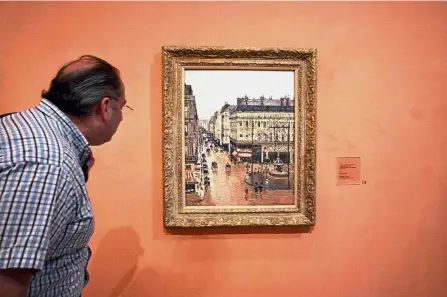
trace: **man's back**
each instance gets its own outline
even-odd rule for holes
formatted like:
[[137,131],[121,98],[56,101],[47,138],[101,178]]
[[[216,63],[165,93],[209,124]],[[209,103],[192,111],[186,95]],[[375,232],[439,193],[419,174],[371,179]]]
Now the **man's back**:
[[0,119],[0,269],[19,268],[37,270],[32,277],[28,296],[79,296],[84,284],[84,273],[89,257],[87,244],[93,232],[93,215],[86,191],[84,176],[80,165],[86,160],[90,152],[87,141],[69,118],[44,98],[36,108],[6,116]]

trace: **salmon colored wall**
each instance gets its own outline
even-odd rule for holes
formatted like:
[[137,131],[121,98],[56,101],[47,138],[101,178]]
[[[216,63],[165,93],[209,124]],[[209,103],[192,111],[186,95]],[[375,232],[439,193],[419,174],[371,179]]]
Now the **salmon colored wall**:
[[[126,117],[119,131],[111,143],[94,149],[97,161],[88,185],[97,219],[96,232],[91,242],[94,254],[90,266],[93,279],[85,291],[85,297],[122,296],[207,296],[305,296],[309,297],[388,296],[447,296],[447,3],[290,2],[274,3],[261,2],[191,3],[43,3],[24,3],[0,3],[0,112],[16,110],[37,104],[41,90],[46,87],[61,64],[83,54],[93,54],[105,58],[120,68],[126,85],[128,103],[136,110]],[[166,232],[162,225],[162,132],[161,45],[197,45],[275,47],[313,47],[318,49],[317,225],[310,233],[296,233],[291,229],[221,229],[212,231]],[[360,156],[362,160],[362,178],[368,183],[358,186],[336,186],[336,156]]]

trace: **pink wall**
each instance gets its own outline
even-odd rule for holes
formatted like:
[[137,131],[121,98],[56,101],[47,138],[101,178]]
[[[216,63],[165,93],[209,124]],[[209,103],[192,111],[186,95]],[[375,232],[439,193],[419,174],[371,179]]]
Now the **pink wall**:
[[[207,3],[203,2],[183,3],[31,3],[0,3],[0,113],[36,105],[40,94],[61,64],[82,54],[93,54],[105,58],[120,68],[126,84],[128,102],[136,111],[127,116],[113,142],[95,150],[97,161],[88,185],[97,219],[96,232],[92,241],[94,255],[90,266],[92,280],[85,293],[85,297],[122,296],[226,296],[393,296],[447,296],[447,116],[447,3],[354,3],[289,2],[281,3]],[[270,47],[313,47],[318,49],[317,225],[311,233],[295,234],[291,230],[255,229],[178,232],[170,235],[162,227],[161,45],[204,45]],[[367,185],[336,187],[335,164],[337,156],[360,156],[362,160],[362,177]]]

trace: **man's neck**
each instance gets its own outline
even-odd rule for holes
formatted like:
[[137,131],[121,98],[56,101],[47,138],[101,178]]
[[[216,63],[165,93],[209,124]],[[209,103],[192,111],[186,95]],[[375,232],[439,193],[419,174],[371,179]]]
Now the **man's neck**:
[[73,123],[78,129],[81,133],[87,140],[90,143],[92,132],[88,125],[86,124],[86,120],[82,119],[79,117],[74,116],[67,114],[67,115]]

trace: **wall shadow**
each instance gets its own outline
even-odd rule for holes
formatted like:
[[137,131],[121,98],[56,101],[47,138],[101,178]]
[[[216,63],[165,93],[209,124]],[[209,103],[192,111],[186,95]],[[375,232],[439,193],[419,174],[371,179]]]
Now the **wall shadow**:
[[124,226],[110,231],[102,238],[98,247],[93,253],[92,258],[89,264],[88,269],[90,276],[90,281],[84,290],[83,295],[94,297],[111,297],[120,296],[132,280],[138,267],[138,259],[142,256],[144,251],[141,245],[139,237],[135,230],[129,226]]
[[192,296],[209,296],[210,292],[214,292],[220,288],[222,280],[228,278],[228,264],[233,256],[230,247],[223,242],[209,241],[202,242],[185,239],[181,239],[173,243],[173,249],[168,260],[162,263],[159,262],[155,265],[146,267],[139,271],[130,285],[122,293],[121,297],[157,297],[161,296],[165,297]]

